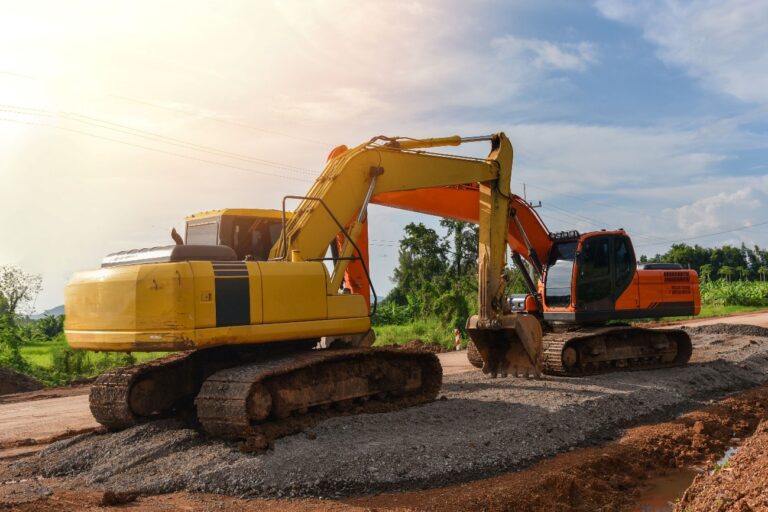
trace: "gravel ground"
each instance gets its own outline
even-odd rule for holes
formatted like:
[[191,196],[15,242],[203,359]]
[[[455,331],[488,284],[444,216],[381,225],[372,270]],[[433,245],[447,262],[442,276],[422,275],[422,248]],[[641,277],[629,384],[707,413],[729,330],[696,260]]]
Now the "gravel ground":
[[88,434],[54,444],[38,455],[0,471],[0,479],[35,475],[75,477],[73,485],[85,484],[116,491],[152,494],[180,490],[203,491],[250,497],[284,497],[311,496],[332,498],[390,490],[403,490],[439,486],[504,473],[577,446],[600,443],[618,435],[624,427],[646,420],[664,420],[710,399],[763,383],[768,379],[768,336],[743,335],[744,326],[731,325],[694,335],[694,363],[685,368],[620,373],[576,379],[548,377],[538,380],[515,378],[490,380],[478,371],[446,376],[442,391],[446,400],[391,413],[335,418],[319,424],[310,431],[278,440],[271,451],[257,455],[240,453],[236,447],[206,438],[175,420],[159,421],[111,434]]

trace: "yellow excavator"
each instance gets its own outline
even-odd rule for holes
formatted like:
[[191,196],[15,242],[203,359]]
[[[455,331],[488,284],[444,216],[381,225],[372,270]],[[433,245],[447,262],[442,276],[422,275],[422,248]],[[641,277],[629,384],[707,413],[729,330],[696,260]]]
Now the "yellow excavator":
[[[371,297],[353,293],[343,282],[350,263],[362,268],[369,283],[367,260],[357,243],[366,226],[367,206],[379,194],[468,184],[477,189],[479,236],[479,313],[468,320],[469,332],[484,362],[484,370],[494,376],[525,367],[538,372],[542,355],[542,329],[536,317],[504,308],[506,249],[511,195],[512,145],[503,132],[489,136],[422,139],[380,136],[351,149],[342,146],[333,151],[326,166],[306,195],[284,197],[282,210],[226,209],[188,217],[185,240],[174,232],[175,245],[114,253],[103,259],[101,269],[77,273],[65,289],[66,335],[71,348],[101,351],[165,351],[173,354],[153,361],[112,370],[99,376],[91,388],[90,407],[97,421],[116,430],[159,416],[193,414],[204,430],[214,436],[247,440],[256,448],[267,446],[273,439],[335,414],[391,410],[433,400],[439,391],[443,372],[435,354],[372,348]],[[473,142],[490,142],[491,150],[486,159],[431,153],[430,148],[459,145]],[[294,212],[285,211],[287,200],[299,201]]]

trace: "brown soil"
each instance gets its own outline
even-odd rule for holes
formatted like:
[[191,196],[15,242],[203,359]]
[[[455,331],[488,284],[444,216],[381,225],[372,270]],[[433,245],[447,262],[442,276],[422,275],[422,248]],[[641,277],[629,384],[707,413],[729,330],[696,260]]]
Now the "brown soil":
[[414,351],[423,351],[437,354],[442,353],[451,352],[452,350],[437,344],[424,342],[423,340],[417,339],[413,339],[403,344],[395,345],[396,344],[385,345],[381,345],[380,348],[391,348]]
[[[575,450],[538,464],[526,470],[488,479],[433,490],[387,494],[337,501],[313,500],[245,500],[208,494],[176,493],[160,496],[130,496],[130,490],[111,490],[112,495],[105,497],[104,492],[75,488],[68,480],[43,479],[26,482],[3,482],[0,474],[0,509],[55,511],[103,510],[100,505],[116,498],[129,500],[131,510],[256,510],[321,511],[393,510],[580,511],[594,510],[615,511],[622,510],[634,501],[648,478],[662,475],[677,467],[712,463],[720,457],[733,438],[749,435],[768,414],[768,386],[763,386],[723,400],[669,422],[632,428],[619,441],[599,447]],[[768,426],[764,422],[753,440],[749,441],[733,459],[734,475],[754,473],[754,478],[745,480],[736,492],[759,492],[768,481],[768,471],[761,462],[768,454]],[[685,499],[712,500],[714,491],[708,491],[707,479],[699,479]],[[695,506],[691,510],[717,510]],[[731,472],[725,472],[719,479],[727,483],[725,477]],[[762,510],[755,508],[730,510]],[[697,485],[704,490],[695,491]]]
[[75,385],[63,386],[59,387],[38,389],[33,391],[19,392],[12,394],[8,394],[0,396],[0,404],[8,404],[26,402],[56,398],[85,395],[89,394],[90,388],[90,384],[77,384]]
[[768,421],[762,421],[753,435],[723,467],[714,469],[714,473],[698,476],[675,508],[675,512],[689,512],[696,511],[707,512],[736,511],[740,512],[768,510],[768,464]]
[[43,386],[37,379],[20,373],[10,368],[4,367],[0,367],[0,395],[10,394],[37,390],[42,388]]

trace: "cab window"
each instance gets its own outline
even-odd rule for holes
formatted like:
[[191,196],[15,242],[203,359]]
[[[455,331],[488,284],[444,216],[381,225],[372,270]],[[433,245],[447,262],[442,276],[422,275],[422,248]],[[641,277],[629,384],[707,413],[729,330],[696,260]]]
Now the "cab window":
[[577,247],[577,242],[564,242],[555,244],[550,251],[545,286],[545,302],[550,307],[569,307],[571,303],[572,277],[573,266]]
[[610,299],[612,291],[610,237],[605,236],[591,237],[583,242],[579,263],[579,271],[577,291],[577,297],[580,307],[585,308],[593,307],[604,308],[603,302]]

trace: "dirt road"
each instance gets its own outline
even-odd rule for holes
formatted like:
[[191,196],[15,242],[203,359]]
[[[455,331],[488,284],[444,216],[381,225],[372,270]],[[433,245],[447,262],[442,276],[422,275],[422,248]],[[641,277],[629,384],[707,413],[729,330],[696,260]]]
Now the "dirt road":
[[88,406],[88,385],[4,396],[0,397],[0,459],[13,458],[38,450],[54,440],[93,430],[99,426],[91,415]]

